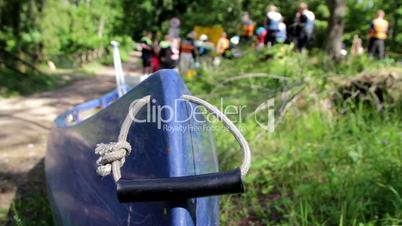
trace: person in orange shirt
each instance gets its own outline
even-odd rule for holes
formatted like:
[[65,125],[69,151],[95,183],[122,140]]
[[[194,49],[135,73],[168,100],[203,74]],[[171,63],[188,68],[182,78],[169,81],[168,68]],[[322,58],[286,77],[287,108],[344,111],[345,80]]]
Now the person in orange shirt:
[[251,19],[248,13],[249,12],[244,12],[243,16],[242,17],[242,30],[243,32],[241,36],[242,40],[243,41],[247,43],[251,40],[253,35],[254,29],[255,26],[253,21]]
[[384,19],[385,15],[384,11],[380,9],[377,13],[377,18],[376,18],[372,21],[370,25],[369,36],[370,40],[369,41],[369,45],[368,49],[369,55],[373,56],[377,56],[380,60],[384,58],[384,41],[385,41],[387,37],[388,27],[388,21]]
[[227,35],[224,31],[218,41],[216,48],[217,56],[214,58],[213,63],[216,66],[218,66],[221,62],[222,57],[226,57],[225,58],[229,57],[228,52],[230,48],[230,42],[228,38],[227,39]]

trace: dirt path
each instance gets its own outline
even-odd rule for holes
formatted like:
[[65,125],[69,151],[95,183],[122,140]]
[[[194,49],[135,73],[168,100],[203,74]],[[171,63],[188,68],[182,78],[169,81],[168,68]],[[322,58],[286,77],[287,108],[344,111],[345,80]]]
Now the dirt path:
[[[57,115],[71,107],[84,101],[98,97],[115,87],[115,80],[113,67],[103,67],[95,76],[85,79],[77,81],[70,85],[59,89],[27,97],[14,98],[10,99],[0,99],[0,206],[0,210],[7,211],[14,197],[18,185],[24,182],[27,173],[44,157],[46,150],[47,137],[53,121]],[[129,71],[132,76],[139,75],[139,69],[136,67],[138,58],[134,53],[130,61],[125,64],[125,72]]]

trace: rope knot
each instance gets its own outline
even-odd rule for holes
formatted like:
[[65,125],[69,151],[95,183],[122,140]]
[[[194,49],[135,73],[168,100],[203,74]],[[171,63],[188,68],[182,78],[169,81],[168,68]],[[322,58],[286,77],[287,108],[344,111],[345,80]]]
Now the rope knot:
[[117,161],[121,167],[123,166],[125,159],[125,157],[129,155],[131,152],[131,146],[128,142],[122,141],[118,142],[111,142],[107,144],[102,143],[98,144],[97,145],[95,149],[95,154],[100,155],[100,156],[96,162],[97,164],[97,169],[96,171],[98,175],[102,176],[106,176],[110,174],[112,170],[112,163]]

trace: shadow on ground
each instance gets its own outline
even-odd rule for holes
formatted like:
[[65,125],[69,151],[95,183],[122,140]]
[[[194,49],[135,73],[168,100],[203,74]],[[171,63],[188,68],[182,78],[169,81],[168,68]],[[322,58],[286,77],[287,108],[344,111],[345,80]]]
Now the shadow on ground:
[[18,225],[16,226],[34,225],[49,226],[53,225],[53,221],[50,208],[48,202],[44,169],[44,161],[43,159],[35,165],[24,177],[26,177],[17,185],[17,189],[15,197],[10,207],[5,224],[7,226],[11,226]]

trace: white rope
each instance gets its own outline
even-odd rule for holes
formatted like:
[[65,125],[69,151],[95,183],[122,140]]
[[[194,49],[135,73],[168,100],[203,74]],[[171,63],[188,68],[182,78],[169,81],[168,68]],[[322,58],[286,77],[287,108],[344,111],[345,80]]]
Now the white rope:
[[[125,157],[131,153],[131,146],[127,141],[129,130],[137,114],[145,105],[150,103],[151,99],[149,95],[130,103],[129,112],[122,124],[117,142],[112,142],[108,144],[101,143],[96,145],[95,154],[101,155],[96,162],[98,166],[96,171],[99,176],[108,176],[111,172],[116,183],[121,177],[121,171],[120,169],[123,165],[125,161]],[[251,155],[249,146],[246,140],[242,134],[229,118],[217,109],[216,107],[201,99],[190,95],[183,95],[182,98],[190,102],[204,106],[211,113],[226,126],[238,142],[240,145],[244,153],[243,162],[240,168],[242,177],[246,176],[249,170],[251,161]]]
[[101,143],[96,145],[95,153],[100,156],[96,162],[98,166],[96,171],[98,175],[102,176],[106,176],[113,172],[113,177],[116,182],[121,178],[121,173],[120,169],[123,165],[125,161],[125,157],[131,153],[131,145],[127,142],[127,138],[129,130],[137,114],[146,104],[150,103],[151,99],[149,95],[137,100],[136,100],[131,103],[129,108],[129,112],[126,117],[122,124],[117,142],[112,142],[108,144]]
[[247,174],[249,170],[251,162],[251,154],[250,149],[248,143],[240,131],[228,117],[224,114],[217,108],[209,103],[208,102],[196,97],[189,95],[182,95],[182,98],[193,103],[198,104],[203,106],[219,120],[225,125],[225,127],[229,129],[229,130],[238,142],[240,145],[243,151],[243,160],[242,164],[240,168],[242,177],[244,178]]

